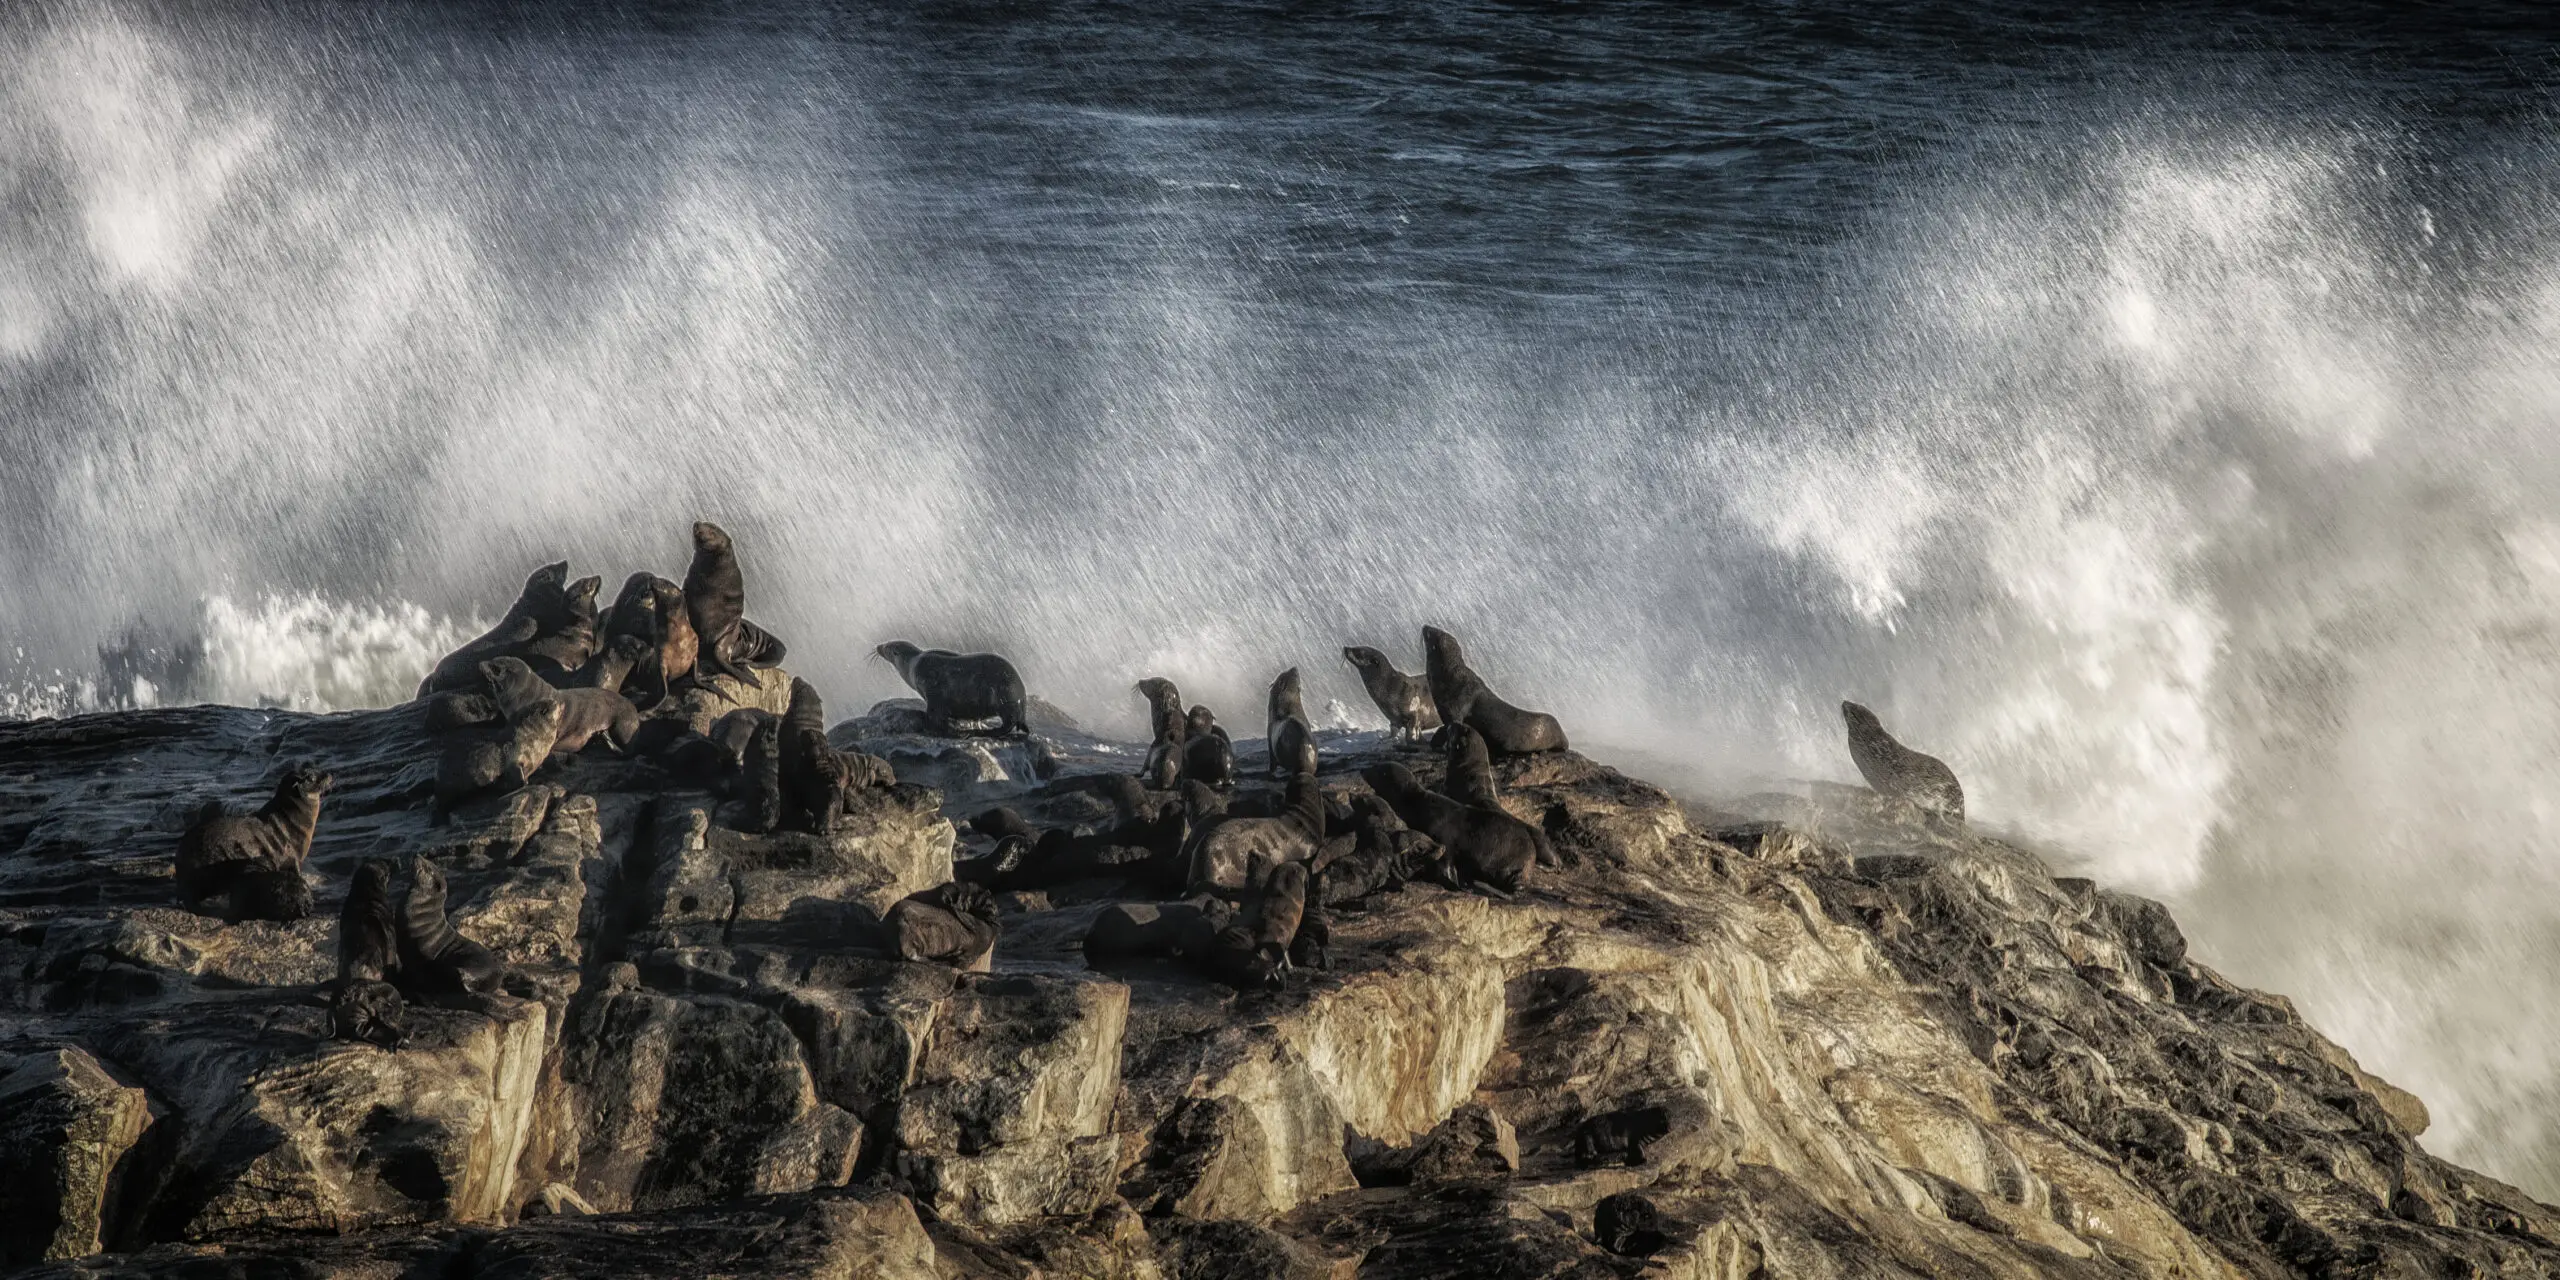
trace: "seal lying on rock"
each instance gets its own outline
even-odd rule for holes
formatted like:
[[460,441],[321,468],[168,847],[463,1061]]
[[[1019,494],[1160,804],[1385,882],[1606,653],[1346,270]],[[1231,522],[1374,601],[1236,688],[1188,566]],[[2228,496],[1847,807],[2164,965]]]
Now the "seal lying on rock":
[[1575,1129],[1575,1165],[1586,1170],[1611,1161],[1637,1167],[1645,1163],[1645,1146],[1669,1134],[1669,1113],[1661,1106],[1640,1106],[1621,1109],[1586,1118]]
[[1007,736],[1029,734],[1026,712],[1027,693],[1021,677],[1009,661],[994,653],[961,654],[939,649],[924,649],[902,639],[878,644],[874,653],[894,665],[903,681],[924,700],[928,731],[945,737],[957,734],[956,721],[1000,720],[996,733]]
[[1326,906],[1340,905],[1420,879],[1456,890],[1465,887],[1445,851],[1431,838],[1406,828],[1383,799],[1375,795],[1360,795],[1352,801],[1353,849],[1321,866],[1316,900]]
[[546,631],[567,623],[569,610],[566,589],[568,564],[567,560],[539,567],[528,579],[517,600],[494,628],[443,658],[419,686],[417,697],[469,684],[475,679],[478,663],[493,657],[511,655]]
[[1852,760],[1871,789],[1885,797],[1908,802],[1925,815],[1958,824],[1965,820],[1962,788],[1952,770],[1937,758],[1906,748],[1887,732],[1873,712],[1858,703],[1844,700],[1841,705]]
[[446,915],[447,882],[440,868],[424,854],[413,855],[409,863],[410,885],[402,901],[398,923],[399,963],[397,986],[418,997],[497,994],[504,978],[504,965],[490,949],[458,933]]
[[341,980],[332,995],[330,1005],[333,1037],[346,1041],[371,1043],[385,1049],[397,1050],[405,1040],[405,1003],[396,987],[388,982],[377,980]]
[[1216,898],[1200,897],[1178,902],[1158,903],[1112,903],[1096,915],[1082,942],[1087,963],[1128,958],[1181,958],[1208,955],[1219,935],[1235,919],[1232,905]]
[[434,788],[435,802],[432,821],[441,825],[458,803],[492,789],[510,791],[523,787],[549,757],[558,740],[564,705],[559,695],[517,658],[501,658],[482,663],[479,669],[486,695],[501,718],[493,725],[480,727],[448,744],[440,756]]
[[1487,748],[1481,735],[1470,726],[1462,723],[1448,726],[1446,733],[1447,747],[1445,793],[1465,804],[1499,810],[1500,806]]
[[655,651],[649,640],[638,635],[619,635],[605,641],[586,665],[565,679],[566,686],[601,690],[624,695],[625,686]]
[[1427,683],[1444,726],[1465,723],[1479,731],[1494,754],[1513,755],[1565,749],[1569,743],[1554,716],[1517,708],[1493,694],[1466,663],[1457,639],[1436,627],[1424,627]]
[[1312,861],[1323,839],[1325,823],[1324,800],[1312,774],[1298,774],[1289,781],[1285,813],[1275,817],[1226,817],[1193,835],[1183,855],[1188,884],[1195,889],[1243,889],[1281,863]]
[[269,801],[252,815],[230,816],[219,802],[208,802],[181,836],[176,853],[176,881],[182,900],[193,910],[218,897],[226,900],[229,918],[293,921],[310,913],[311,892],[302,875],[323,800],[333,781],[331,775],[304,763],[287,770]]
[[1409,828],[1430,837],[1446,849],[1461,875],[1505,893],[1517,891],[1524,884],[1532,867],[1551,860],[1544,832],[1499,810],[1472,806],[1424,790],[1408,769],[1399,764],[1383,763],[1364,769],[1361,776]]
[[1226,730],[1216,723],[1214,716],[1205,705],[1194,705],[1188,712],[1182,776],[1219,791],[1233,789],[1235,778],[1232,743]]
[[1440,728],[1440,715],[1431,699],[1428,684],[1422,676],[1399,672],[1380,650],[1362,646],[1346,646],[1342,651],[1344,657],[1359,673],[1366,692],[1388,721],[1392,732],[1406,742],[1416,741],[1423,732]]
[[884,922],[894,949],[901,958],[912,961],[930,961],[965,968],[977,967],[988,958],[999,934],[993,897],[981,886],[954,882],[908,896],[892,906]]
[[785,645],[746,619],[743,574],[730,535],[716,525],[704,520],[693,525],[695,552],[682,587],[688,616],[699,647],[695,670],[728,675],[745,683],[755,683],[750,668],[778,666],[785,656]]
[[1315,775],[1318,771],[1318,758],[1310,724],[1305,716],[1300,675],[1296,668],[1291,668],[1276,679],[1269,693],[1266,735],[1270,774],[1276,778],[1287,778],[1298,774]]
[[572,755],[599,738],[616,754],[627,748],[640,726],[640,710],[617,691],[593,687],[574,687],[555,690],[552,696],[561,703],[562,713],[552,750],[553,754]]

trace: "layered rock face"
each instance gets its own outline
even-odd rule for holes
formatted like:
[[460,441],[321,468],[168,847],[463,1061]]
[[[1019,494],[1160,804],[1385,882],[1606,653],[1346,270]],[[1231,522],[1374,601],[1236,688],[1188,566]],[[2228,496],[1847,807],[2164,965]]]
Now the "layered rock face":
[[[1096,914],[1134,889],[1102,880],[1006,895],[989,972],[899,961],[878,940],[888,905],[950,878],[957,817],[1005,802],[1043,826],[1107,823],[1090,775],[1133,771],[1144,751],[1048,723],[1037,746],[923,740],[895,707],[839,726],[832,737],[895,761],[908,782],[825,836],[737,833],[712,795],[667,787],[645,764],[587,757],[431,826],[433,758],[415,707],[327,717],[212,707],[0,726],[0,1266],[51,1275],[1476,1276],[2538,1276],[2560,1273],[2560,1213],[2422,1152],[2423,1107],[2360,1069],[2276,997],[2239,989],[2193,958],[2159,906],[2050,873],[2022,850],[1909,822],[1857,789],[1697,806],[1565,752],[1498,764],[1503,806],[1546,832],[1562,861],[1508,901],[1416,883],[1334,913],[1329,971],[1296,970],[1281,991],[1241,993],[1165,960],[1088,965],[1079,945]],[[453,923],[511,966],[506,994],[412,1008],[398,1049],[329,1038],[337,905],[358,860],[417,853],[448,869]],[[296,924],[228,924],[176,908],[169,854],[203,801],[254,795],[284,761],[311,758],[337,775],[310,862],[319,911]],[[1436,780],[1437,760],[1370,735],[1324,735],[1322,783],[1338,798],[1385,758]],[[784,676],[729,698],[771,705]]]

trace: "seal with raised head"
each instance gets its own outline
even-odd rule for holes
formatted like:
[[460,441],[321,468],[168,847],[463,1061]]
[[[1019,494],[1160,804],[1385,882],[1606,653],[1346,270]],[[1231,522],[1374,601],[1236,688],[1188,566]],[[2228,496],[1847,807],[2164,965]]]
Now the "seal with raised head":
[[604,641],[585,666],[565,680],[567,687],[598,689],[629,697],[624,687],[655,651],[646,637],[635,635],[619,635]]
[[1481,734],[1467,724],[1447,725],[1446,781],[1443,788],[1446,794],[1467,804],[1497,810],[1501,808],[1488,752]]
[[402,901],[398,925],[399,958],[398,985],[408,993],[425,997],[498,993],[504,977],[504,964],[486,947],[457,932],[446,915],[447,882],[440,868],[424,854],[415,854],[409,862],[410,885]]
[[1460,875],[1504,893],[1515,892],[1525,884],[1532,868],[1552,859],[1544,832],[1499,810],[1473,806],[1426,791],[1403,765],[1383,762],[1363,770],[1361,777],[1409,828],[1433,839],[1447,851]]
[[779,780],[781,791],[781,822],[792,829],[824,835],[832,833],[837,817],[844,811],[850,782],[844,758],[827,740],[822,699],[807,679],[793,678],[788,706],[778,723]]
[[993,653],[962,654],[940,649],[924,649],[902,639],[878,644],[874,654],[894,664],[904,682],[926,702],[925,714],[929,730],[946,737],[957,733],[955,721],[999,720],[999,735],[1029,734],[1026,712],[1027,694],[1021,676],[1007,659]]
[[782,643],[746,619],[743,575],[731,536],[715,524],[703,520],[693,525],[695,552],[683,584],[683,594],[699,648],[695,669],[755,683],[749,667],[778,665],[786,653]]
[[1435,627],[1423,627],[1426,656],[1426,677],[1431,694],[1444,726],[1465,722],[1482,734],[1489,750],[1496,755],[1516,755],[1564,749],[1569,745],[1559,722],[1549,714],[1523,710],[1494,695],[1466,663],[1456,637]]
[[640,695],[653,705],[694,680],[700,653],[699,638],[693,627],[684,591],[680,585],[660,577],[652,580],[650,597],[651,637],[655,649],[635,673]]
[[433,824],[442,825],[461,801],[491,789],[515,790],[525,785],[547,760],[558,741],[564,706],[558,694],[520,659],[500,657],[480,664],[479,671],[487,697],[500,719],[448,744],[440,754],[434,786]]
[[1300,674],[1297,668],[1290,668],[1275,680],[1269,693],[1266,726],[1266,742],[1270,775],[1276,778],[1287,778],[1300,774],[1313,775],[1318,772],[1318,757],[1311,726],[1305,715]]
[[1440,728],[1441,720],[1423,675],[1401,673],[1380,650],[1363,646],[1347,646],[1342,651],[1344,657],[1358,672],[1366,692],[1389,722],[1392,733],[1408,742],[1417,740],[1422,733]]
[[1205,705],[1194,705],[1188,711],[1182,771],[1186,783],[1194,781],[1221,792],[1231,790],[1236,782],[1232,743],[1225,728],[1217,724],[1214,716]]
[[570,680],[600,648],[597,599],[602,578],[590,575],[567,586],[564,595],[565,616],[520,648],[515,656],[523,658],[537,673],[556,683]]
[[417,697],[469,684],[476,678],[477,664],[491,657],[512,654],[545,632],[568,621],[567,583],[567,560],[539,567],[529,576],[518,598],[493,628],[440,660],[419,686]]
[[289,768],[264,806],[248,815],[229,815],[219,802],[208,802],[180,838],[176,855],[176,880],[183,901],[193,910],[218,896],[226,899],[232,919],[301,920],[310,913],[311,893],[301,874],[316,830],[323,799],[334,782],[331,775],[306,763]]
[[1186,884],[1195,889],[1212,891],[1244,889],[1282,863],[1312,861],[1323,841],[1325,820],[1324,799],[1312,774],[1297,774],[1288,781],[1285,811],[1274,817],[1229,817],[1201,828],[1190,837],[1181,857],[1187,869]]
[[1906,747],[1890,734],[1871,710],[1850,700],[1840,704],[1846,727],[1849,752],[1862,777],[1875,792],[1888,798],[1906,801],[1923,814],[1961,825],[1965,819],[1962,788],[1951,768],[1938,759]]
[[1146,787],[1158,790],[1173,790],[1181,780],[1188,724],[1178,688],[1169,679],[1151,677],[1138,682],[1135,689],[1148,700],[1152,738],[1149,752],[1138,774]]

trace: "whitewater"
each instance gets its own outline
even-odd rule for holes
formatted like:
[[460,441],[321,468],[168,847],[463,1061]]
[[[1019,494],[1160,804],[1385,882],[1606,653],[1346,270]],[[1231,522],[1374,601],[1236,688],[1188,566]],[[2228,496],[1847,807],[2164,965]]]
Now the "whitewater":
[[[1672,221],[1618,237],[1563,225],[1509,231],[1451,268],[1451,229],[1487,207],[1258,168],[1226,119],[1060,99],[1025,118],[1118,165],[1079,226],[1035,183],[955,190],[918,121],[931,79],[857,41],[786,24],[674,39],[383,20],[333,28],[110,4],[13,9],[0,21],[0,717],[195,700],[327,710],[405,699],[419,674],[503,607],[534,564],[563,557],[609,584],[638,568],[676,575],[688,527],[717,519],[738,537],[752,608],[841,708],[904,692],[871,646],[891,637],[1012,655],[1037,695],[1130,737],[1142,721],[1130,684],[1159,674],[1244,723],[1278,669],[1305,670],[1311,706],[1370,723],[1343,644],[1418,665],[1426,621],[1465,637],[1477,667],[1522,704],[1556,709],[1580,745],[1706,797],[1850,776],[1835,706],[1874,704],[1905,741],[1950,761],[1978,819],[2073,872],[2172,904],[2202,956],[2237,979],[2287,994],[2369,1067],[2426,1100],[2443,1155],[2560,1196],[2560,237],[2547,123],[2529,113],[2454,159],[2371,117],[2149,109],[2074,114],[2068,130],[1995,130],[1870,167],[1884,174],[1814,252],[1691,261]],[[1599,236],[1615,265],[1598,277],[1504,271],[1503,236]],[[1531,157],[1493,191],[1535,205],[1569,158]],[[1370,151],[1389,172],[1454,163],[1416,135]]]

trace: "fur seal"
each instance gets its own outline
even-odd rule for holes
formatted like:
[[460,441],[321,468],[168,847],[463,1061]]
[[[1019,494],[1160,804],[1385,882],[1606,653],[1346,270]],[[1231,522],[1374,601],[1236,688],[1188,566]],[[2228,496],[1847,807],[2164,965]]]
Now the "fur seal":
[[1961,786],[1952,770],[1939,759],[1907,748],[1889,733],[1870,709],[1845,699],[1841,705],[1851,758],[1869,787],[1882,796],[1909,802],[1924,815],[1960,825],[1964,822],[1964,802]]
[[1204,705],[1194,705],[1188,712],[1182,772],[1183,777],[1222,792],[1232,789],[1236,781],[1232,745],[1226,730],[1217,724],[1213,715]]
[[781,826],[784,815],[783,776],[779,718],[767,718],[755,721],[742,757],[741,768],[730,794],[746,807],[738,829],[752,833],[772,832]]
[[568,686],[623,694],[625,686],[655,651],[647,637],[625,634],[604,641],[587,663],[566,680]]
[[1472,726],[1461,723],[1446,726],[1447,744],[1445,793],[1468,805],[1497,810],[1501,809],[1487,749],[1481,735]]
[[1172,790],[1179,784],[1182,774],[1188,725],[1178,688],[1170,681],[1158,676],[1139,681],[1136,688],[1149,702],[1152,745],[1138,775],[1147,787],[1158,790]]
[[821,697],[807,679],[793,678],[788,707],[776,725],[782,823],[792,828],[823,835],[832,833],[836,818],[844,811],[849,787],[845,760],[827,741]]
[[1285,862],[1313,860],[1322,842],[1324,827],[1323,797],[1312,774],[1300,774],[1289,779],[1285,812],[1277,817],[1229,817],[1193,833],[1182,856],[1189,886],[1207,891],[1243,889],[1268,874],[1269,869]]
[[499,720],[501,715],[494,699],[484,692],[470,689],[454,689],[432,695],[425,700],[424,725],[431,732],[439,732],[485,724]]
[[210,897],[226,896],[231,918],[288,921],[304,918],[311,910],[311,893],[301,875],[316,829],[323,798],[333,784],[333,776],[305,763],[288,769],[267,803],[252,814],[233,816],[218,802],[208,802],[180,838],[175,859],[177,886],[187,907],[198,910]]
[[409,860],[410,883],[398,917],[399,985],[409,993],[423,997],[497,993],[504,978],[504,965],[491,950],[455,931],[446,914],[447,883],[441,869],[422,853]]
[[1353,847],[1349,852],[1321,866],[1316,901],[1326,906],[1344,904],[1421,879],[1458,891],[1465,887],[1444,850],[1426,835],[1408,829],[1383,799],[1373,794],[1355,796],[1352,802]]
[[1631,1167],[1645,1164],[1644,1147],[1670,1133],[1668,1110],[1659,1106],[1627,1107],[1581,1120],[1575,1131],[1575,1165],[1586,1170],[1607,1162],[1617,1162]]
[[653,579],[651,590],[652,637],[656,652],[644,661],[638,673],[642,694],[654,704],[693,681],[699,661],[700,645],[681,586],[664,578]]
[[572,755],[599,738],[617,755],[627,748],[638,731],[641,718],[637,707],[621,694],[604,688],[576,687],[555,690],[552,696],[560,703],[562,710],[551,754]]
[[1310,724],[1305,715],[1300,676],[1298,668],[1290,668],[1275,680],[1269,693],[1266,726],[1266,741],[1270,774],[1276,778],[1285,778],[1299,774],[1313,775],[1318,772],[1318,758]]
[[341,984],[384,981],[398,971],[398,926],[390,891],[394,868],[390,860],[369,858],[360,863],[351,880],[348,896],[341,912],[338,943],[338,978]]
[[782,643],[745,618],[743,575],[730,535],[716,525],[703,520],[692,527],[695,552],[682,587],[691,626],[699,646],[695,670],[726,675],[753,685],[750,666],[778,666],[786,652]]
[[1444,726],[1465,722],[1482,734],[1492,754],[1515,755],[1565,749],[1569,743],[1554,716],[1517,708],[1493,694],[1465,662],[1458,641],[1447,632],[1427,625],[1424,629],[1427,683]]
[[961,968],[976,968],[989,958],[999,932],[993,898],[983,886],[953,882],[908,896],[892,906],[884,922],[895,952],[904,960],[937,962]]
[[564,593],[565,616],[522,647],[516,654],[547,679],[570,680],[599,649],[597,596],[603,579],[592,575],[572,583]]
[[520,595],[492,629],[443,658],[419,686],[417,697],[470,683],[481,660],[511,653],[568,620],[567,581],[568,561],[541,566],[529,576]]
[[658,578],[644,569],[628,576],[604,617],[601,639],[607,643],[619,637],[634,636],[646,640],[653,640],[655,631],[654,585]]
[[1446,849],[1461,875],[1505,893],[1515,892],[1525,884],[1531,869],[1552,855],[1542,856],[1548,840],[1542,831],[1499,810],[1472,806],[1424,790],[1405,766],[1385,762],[1362,770],[1362,777],[1408,827],[1429,837]]
[[1235,916],[1233,907],[1222,900],[1206,897],[1167,903],[1112,903],[1096,916],[1082,943],[1089,967],[1097,962],[1126,958],[1169,958],[1206,957]]
[[564,708],[559,695],[520,659],[502,658],[480,663],[479,671],[489,698],[501,717],[497,722],[447,746],[440,757],[434,786],[435,806],[432,821],[441,826],[456,805],[468,798],[491,789],[515,790],[525,785],[548,759],[557,742]]
[[925,700],[928,729],[942,736],[956,735],[955,721],[999,719],[998,735],[1028,735],[1025,686],[1014,666],[1003,657],[990,653],[962,655],[947,650],[925,649],[899,639],[876,646],[876,655],[893,663],[905,683]]
[[1366,692],[1390,724],[1391,732],[1405,741],[1416,741],[1422,732],[1439,729],[1441,718],[1430,696],[1428,683],[1422,676],[1399,672],[1380,650],[1363,646],[1348,646],[1342,650],[1343,656],[1358,672]]
[[333,1037],[345,1041],[369,1043],[388,1050],[397,1050],[405,1041],[405,1004],[396,986],[383,980],[342,980],[332,995],[330,1005]]

